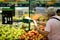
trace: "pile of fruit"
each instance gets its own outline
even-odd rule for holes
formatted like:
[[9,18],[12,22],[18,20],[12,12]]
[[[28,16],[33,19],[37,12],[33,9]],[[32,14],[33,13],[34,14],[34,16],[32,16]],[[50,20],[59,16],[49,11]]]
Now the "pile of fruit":
[[41,31],[44,31],[45,27],[46,26],[40,25],[39,28]]
[[[30,18],[35,20],[40,19],[38,18],[43,15],[39,14],[32,14],[31,13]],[[33,17],[33,15],[34,15],[34,16]]]
[[22,36],[21,35],[20,40],[39,40],[43,38],[43,35],[39,34],[36,30],[32,30],[30,31]]
[[14,20],[22,20],[23,18],[22,17],[18,18],[14,16],[13,19]]
[[25,31],[23,30],[24,29],[16,28],[11,25],[7,26],[9,25],[0,25],[0,40],[18,40],[21,35],[25,34]]
[[[21,22],[18,24],[20,24],[20,28],[26,30],[24,31],[28,31],[29,29],[29,23],[25,23]],[[30,30],[32,30],[33,30],[35,26],[33,22],[31,22],[30,25]]]

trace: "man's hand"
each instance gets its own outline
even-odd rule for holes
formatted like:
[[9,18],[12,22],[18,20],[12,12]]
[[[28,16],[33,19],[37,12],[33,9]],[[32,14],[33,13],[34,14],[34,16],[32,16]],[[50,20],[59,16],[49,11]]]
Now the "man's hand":
[[45,36],[48,36],[49,32],[45,31],[37,30],[39,33]]

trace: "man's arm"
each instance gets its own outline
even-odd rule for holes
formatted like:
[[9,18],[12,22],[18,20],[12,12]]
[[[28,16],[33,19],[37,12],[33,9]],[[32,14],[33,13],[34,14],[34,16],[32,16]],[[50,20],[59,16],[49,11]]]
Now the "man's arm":
[[45,36],[49,36],[48,35],[51,30],[51,21],[48,21],[46,24],[45,30],[43,31],[39,30],[39,27],[37,30],[38,32]]
[[38,30],[39,33],[45,36],[48,36],[49,32],[47,31],[42,31]]

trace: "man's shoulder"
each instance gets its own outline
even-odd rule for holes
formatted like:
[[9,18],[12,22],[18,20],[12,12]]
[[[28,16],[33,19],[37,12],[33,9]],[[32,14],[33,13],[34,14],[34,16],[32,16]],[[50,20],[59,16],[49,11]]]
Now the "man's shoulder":
[[46,22],[48,23],[52,23],[56,21],[55,19],[50,19]]

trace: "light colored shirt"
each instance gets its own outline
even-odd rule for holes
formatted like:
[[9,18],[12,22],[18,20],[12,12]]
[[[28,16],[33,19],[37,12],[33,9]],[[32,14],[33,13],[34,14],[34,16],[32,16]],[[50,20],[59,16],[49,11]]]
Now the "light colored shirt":
[[[46,24],[45,31],[48,31],[49,32],[48,37],[49,40],[60,40],[60,21],[59,21],[56,19],[49,19],[47,23]],[[55,17],[60,19],[60,17],[58,16],[53,16]]]

